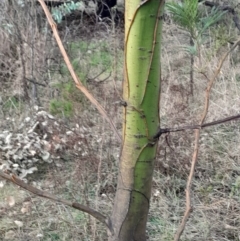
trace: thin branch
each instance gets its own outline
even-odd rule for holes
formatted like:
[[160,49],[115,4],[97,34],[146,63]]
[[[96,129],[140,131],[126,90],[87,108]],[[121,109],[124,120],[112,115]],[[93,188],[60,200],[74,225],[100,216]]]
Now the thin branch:
[[26,183],[16,176],[7,174],[2,171],[0,171],[0,177],[1,177],[7,180],[36,195],[42,197],[46,198],[53,201],[61,203],[67,206],[72,207],[83,212],[87,213],[95,218],[105,225],[110,231],[111,229],[107,221],[107,217],[103,215],[97,211],[88,207],[84,205],[59,198],[45,191],[43,191]]
[[206,127],[212,126],[220,124],[234,120],[238,119],[240,118],[240,114],[237,115],[228,117],[227,117],[223,119],[218,120],[211,122],[200,125],[188,125],[180,127],[172,128],[160,128],[159,130],[153,138],[156,139],[157,139],[163,134],[164,134],[172,132],[178,132],[187,130],[191,130],[202,129]]
[[121,142],[121,138],[115,126],[105,110],[100,104],[92,95],[88,90],[82,83],[76,74],[67,54],[58,33],[56,24],[53,19],[46,5],[43,0],[38,0],[42,7],[44,11],[48,21],[52,29],[53,33],[63,57],[65,62],[74,81],[76,85],[76,86],[90,101],[98,110],[102,115],[108,122],[115,133],[119,141]]
[[[182,221],[175,235],[174,240],[175,241],[179,241],[180,238],[184,230],[189,217],[192,210],[191,201],[191,186],[197,161],[199,149],[200,129],[201,128],[199,128],[195,130],[195,137],[194,150],[192,158],[192,162],[190,171],[187,182],[186,189],[186,207],[184,215],[182,219]],[[240,39],[238,39],[234,45],[230,48],[230,50],[225,53],[219,62],[218,66],[209,82],[206,90],[205,103],[204,110],[203,110],[201,119],[199,125],[200,127],[204,125],[203,123],[206,117],[208,112],[210,95],[211,89],[218,75],[219,74],[223,64],[227,57],[235,48],[237,46],[240,44]],[[207,126],[211,126],[209,124],[209,122]]]
[[26,80],[34,84],[45,87],[48,85],[44,84],[38,82],[33,79],[25,78]]
[[[88,78],[87,81],[93,81],[99,77],[101,75],[106,72],[107,69],[105,67],[100,73],[95,76],[91,78]],[[111,74],[111,73],[110,72],[110,74]]]
[[215,125],[224,123],[230,121],[235,120],[239,118],[240,118],[240,114],[237,115],[228,117],[227,117],[223,119],[207,123],[201,125],[201,128],[207,127]]
[[205,102],[205,106],[200,123],[200,125],[202,125],[206,117],[209,105],[209,103],[210,91],[212,87],[215,80],[220,72],[221,69],[224,62],[228,56],[240,43],[240,39],[238,39],[232,47],[225,53],[221,59],[215,72],[209,82],[206,92]]
[[101,84],[102,83],[108,79],[110,78],[112,73],[110,72],[108,75],[108,76],[103,79],[99,81],[96,81],[95,84],[98,83],[96,84]]

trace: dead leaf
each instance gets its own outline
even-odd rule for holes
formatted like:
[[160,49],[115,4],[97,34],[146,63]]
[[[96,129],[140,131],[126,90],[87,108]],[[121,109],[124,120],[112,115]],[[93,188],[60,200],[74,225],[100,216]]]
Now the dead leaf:
[[15,198],[12,196],[10,196],[6,198],[6,200],[9,206],[12,207],[15,205]]
[[16,220],[14,222],[19,228],[23,227],[23,222]]
[[29,213],[31,209],[31,202],[24,202],[22,207],[21,210],[22,213]]

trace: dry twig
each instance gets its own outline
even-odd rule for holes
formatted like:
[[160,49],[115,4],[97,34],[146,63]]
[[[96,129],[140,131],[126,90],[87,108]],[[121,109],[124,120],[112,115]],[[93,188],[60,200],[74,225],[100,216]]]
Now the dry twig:
[[202,129],[206,127],[207,127],[224,123],[235,120],[240,118],[240,114],[236,114],[238,115],[230,116],[229,116],[225,118],[217,120],[212,122],[204,123],[201,125],[187,125],[179,127],[171,128],[159,128],[158,132],[154,135],[153,139],[157,139],[163,134],[167,134],[171,132],[178,132],[187,130],[191,130]]
[[[190,198],[192,180],[194,175],[194,171],[196,166],[199,148],[200,129],[196,129],[195,132],[195,137],[194,150],[192,158],[192,162],[190,171],[187,182],[186,189],[186,207],[184,215],[182,219],[182,221],[175,235],[174,240],[175,241],[179,241],[180,238],[185,228],[186,222],[187,222],[189,217],[192,210],[191,203],[191,196]],[[210,95],[211,89],[221,69],[223,64],[227,57],[240,43],[240,39],[238,39],[235,43],[230,49],[230,50],[225,53],[219,62],[218,66],[213,75],[210,79],[206,90],[205,100],[205,104],[201,119],[198,126],[202,126],[206,117],[208,112]]]
[[112,121],[107,114],[105,110],[100,104],[92,95],[88,90],[82,83],[76,74],[71,63],[64,47],[58,33],[56,24],[53,19],[46,5],[43,0],[38,0],[42,7],[44,11],[48,21],[52,29],[53,33],[63,57],[66,64],[73,79],[75,83],[77,88],[83,93],[98,110],[102,116],[106,119],[115,133],[119,141],[121,142],[121,138],[115,126]]

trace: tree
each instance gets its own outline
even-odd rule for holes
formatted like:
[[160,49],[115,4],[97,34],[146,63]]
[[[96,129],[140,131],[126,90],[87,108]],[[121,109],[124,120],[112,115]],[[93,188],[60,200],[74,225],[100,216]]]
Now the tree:
[[[16,176],[11,176],[1,172],[1,176],[30,191],[40,196],[61,202],[90,214],[106,225],[108,229],[109,241],[129,241],[133,240],[142,241],[146,241],[146,227],[147,219],[150,203],[151,190],[154,162],[156,154],[157,140],[155,137],[159,127],[159,108],[160,86],[160,48],[161,26],[162,15],[164,4],[164,0],[128,0],[125,5],[126,12],[125,17],[125,54],[123,106],[124,110],[123,119],[123,130],[121,159],[119,165],[119,173],[116,196],[111,217],[107,218],[100,213],[92,209],[79,204],[61,200],[45,192],[31,186],[25,183]],[[42,0],[39,1],[45,12],[61,51],[77,86],[96,107],[103,116],[107,119],[117,135],[118,135],[114,126],[104,110],[79,80],[74,71],[59,37],[55,24],[46,6]]]
[[147,218],[149,208],[154,161],[156,153],[156,139],[153,138],[157,132],[159,125],[159,107],[160,85],[160,42],[161,28],[160,23],[163,6],[164,1],[154,0],[149,0],[145,1],[126,1],[125,24],[125,66],[124,91],[123,95],[124,101],[123,145],[119,167],[119,174],[117,190],[112,216],[110,220],[113,232],[109,240],[146,240],[145,234]]
[[[208,110],[210,92],[215,80],[220,72],[223,64],[230,52],[239,45],[240,39],[233,45],[231,49],[224,54],[212,76],[208,77],[206,73],[203,73],[208,81],[208,86],[206,90],[205,107],[198,125],[189,126],[185,126],[178,128],[167,128],[163,129],[159,128],[159,107],[158,107],[160,91],[160,55],[161,15],[163,8],[164,1],[154,0],[129,0],[126,5],[125,57],[125,63],[124,67],[125,71],[124,92],[122,103],[124,109],[123,128],[123,141],[119,171],[118,183],[116,196],[112,213],[110,217],[106,217],[99,212],[81,204],[64,200],[27,184],[14,175],[10,175],[0,171],[0,176],[38,195],[64,204],[87,213],[91,215],[105,225],[108,231],[108,241],[136,240],[146,241],[146,228],[147,218],[150,202],[151,187],[154,161],[156,154],[156,146],[158,137],[164,133],[174,132],[192,129],[196,130],[195,145],[192,161],[192,165],[187,184],[186,193],[186,211],[183,218],[182,223],[179,227],[174,240],[179,240],[192,209],[190,199],[191,183],[194,173],[199,147],[200,129],[222,123],[239,118],[240,115],[233,116],[220,120],[208,123],[204,123]],[[39,0],[43,7],[68,67],[77,86],[96,107],[103,116],[107,119],[117,136],[119,136],[118,132],[102,107],[92,96],[79,80],[74,71],[59,37],[56,26],[49,12],[43,2],[43,0]]]
[[209,27],[221,20],[223,16],[226,12],[220,12],[217,7],[212,8],[211,13],[207,16],[203,17],[201,12],[199,9],[199,0],[185,0],[182,2],[176,2],[178,3],[172,2],[166,4],[166,7],[172,15],[173,21],[183,29],[186,30],[189,35],[189,46],[185,46],[186,50],[190,53],[190,93],[192,96],[194,95],[193,90],[194,68],[194,56],[198,55],[200,59],[200,47],[203,42],[203,35]]

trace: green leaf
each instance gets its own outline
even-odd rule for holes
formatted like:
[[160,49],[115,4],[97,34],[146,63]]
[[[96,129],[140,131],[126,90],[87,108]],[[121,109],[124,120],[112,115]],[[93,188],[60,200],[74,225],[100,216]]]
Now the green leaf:
[[174,22],[183,28],[187,30],[193,35],[194,33],[195,26],[198,20],[198,1],[196,0],[185,0],[182,4],[181,2],[177,3],[172,2],[166,4],[166,7],[171,14]]
[[191,46],[185,45],[187,46],[181,46],[182,49],[186,52],[187,52],[192,55],[197,55],[197,49],[196,45]]
[[201,34],[205,31],[211,26],[221,20],[226,13],[228,11],[224,11],[224,12],[218,10],[218,8],[214,7],[213,7],[210,14],[207,17],[203,18],[200,19],[201,29],[200,34]]
[[72,1],[68,3],[65,3],[62,5],[61,6],[52,8],[52,13],[54,20],[58,22],[59,24],[62,20],[63,16],[64,16],[71,13],[73,11],[78,9],[79,10],[83,10],[83,4],[82,2],[78,2],[76,3]]

